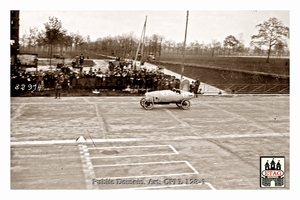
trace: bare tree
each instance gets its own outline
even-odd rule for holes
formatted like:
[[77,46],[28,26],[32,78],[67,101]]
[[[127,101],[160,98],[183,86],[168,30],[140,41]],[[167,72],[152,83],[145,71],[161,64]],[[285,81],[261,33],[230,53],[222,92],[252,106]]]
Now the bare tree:
[[67,50],[69,46],[72,50],[72,48],[73,38],[69,35],[64,35],[62,42],[62,43],[66,48]]
[[31,50],[33,49],[31,48],[37,46],[38,42],[38,37],[39,33],[37,28],[35,27],[29,27],[29,32],[28,34],[26,30],[25,32],[20,39],[20,42],[23,47],[30,51]]
[[20,45],[20,47],[25,48],[27,41],[26,40],[26,36],[27,38],[26,34],[24,34],[20,37],[19,41]]
[[259,46],[255,46],[253,51],[256,55],[260,56],[263,52],[262,48]]
[[150,48],[153,53],[154,53],[154,54],[156,58],[157,49],[159,38],[160,37],[156,34],[152,34],[154,35],[150,35],[152,36],[149,38],[151,42],[150,43]]
[[212,40],[212,43],[210,44],[209,45],[212,51],[212,57],[214,57],[214,55],[215,51],[221,50],[220,49],[221,47],[221,43],[220,42],[216,40]]
[[37,44],[38,33],[38,29],[35,27],[31,28],[30,26],[29,30],[29,34],[27,38],[29,50],[31,50],[31,48],[36,46]]
[[228,48],[229,49],[228,54],[228,55],[230,54],[230,50],[237,46],[239,42],[234,36],[230,35],[226,37],[223,43],[224,47]]
[[172,41],[170,40],[164,40],[163,45],[163,46],[169,54],[170,50],[171,52],[172,45]]
[[44,43],[44,44],[48,44],[50,47],[50,55],[49,53],[50,59],[50,65],[51,67],[52,50],[53,46],[59,43],[63,38],[66,34],[66,30],[63,29],[61,21],[57,18],[55,17],[49,17],[49,22],[45,23],[45,31],[41,31],[43,32],[39,35],[40,39],[42,39]]
[[281,57],[284,52],[285,48],[286,46],[287,48],[287,44],[281,41],[279,41],[275,44],[274,48],[276,52],[277,56],[277,57]]
[[76,34],[72,33],[71,34],[71,35],[73,39],[73,43],[75,47],[75,51],[77,52],[78,51],[78,47],[80,47],[80,50],[82,50],[81,48],[84,43],[84,37],[79,34],[81,33],[77,32]]
[[257,44],[260,46],[264,45],[267,46],[268,50],[267,58],[266,62],[268,63],[271,52],[272,47],[276,45],[278,42],[283,41],[288,38],[289,38],[289,28],[283,25],[283,23],[276,18],[270,18],[270,19],[260,24],[256,25],[256,29],[257,27],[259,32],[257,35],[253,35],[251,38],[251,44]]
[[239,33],[241,34],[238,34],[237,39],[239,41],[236,48],[236,51],[240,53],[244,53],[246,50],[246,48],[244,44],[244,40],[243,33]]

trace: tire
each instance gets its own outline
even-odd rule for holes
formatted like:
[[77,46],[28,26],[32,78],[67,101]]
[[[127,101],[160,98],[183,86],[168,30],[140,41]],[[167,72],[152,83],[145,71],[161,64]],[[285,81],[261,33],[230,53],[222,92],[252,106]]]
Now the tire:
[[151,110],[153,108],[154,104],[152,101],[145,101],[143,108],[147,110]]
[[145,97],[144,99],[143,97],[140,101],[140,104],[143,108],[146,101]]
[[181,105],[182,109],[186,110],[190,108],[190,101],[188,100],[182,100]]
[[181,103],[176,103],[177,107],[181,107]]

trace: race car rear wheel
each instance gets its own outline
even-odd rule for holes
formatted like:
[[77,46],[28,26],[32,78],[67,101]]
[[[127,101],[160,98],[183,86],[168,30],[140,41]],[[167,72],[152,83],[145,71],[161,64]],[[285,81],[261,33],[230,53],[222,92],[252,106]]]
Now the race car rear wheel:
[[183,100],[181,103],[181,105],[182,109],[186,109],[185,110],[189,109],[190,105],[190,101],[188,100]]
[[140,104],[143,108],[146,101],[146,98],[142,98],[140,101]]
[[179,107],[181,107],[181,103],[177,103],[175,104]]
[[145,101],[143,107],[145,108],[143,109],[149,110],[153,108],[154,104],[152,101]]

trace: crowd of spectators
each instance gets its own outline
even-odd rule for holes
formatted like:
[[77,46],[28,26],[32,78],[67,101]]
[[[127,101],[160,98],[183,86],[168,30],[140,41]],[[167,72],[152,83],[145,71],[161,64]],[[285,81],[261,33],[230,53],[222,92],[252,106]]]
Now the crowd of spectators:
[[103,89],[105,90],[108,82],[113,83],[108,79],[121,78],[124,80],[123,87],[129,89],[148,90],[155,90],[179,88],[180,80],[172,76],[166,74],[162,71],[158,69],[147,69],[142,65],[138,67],[135,67],[132,62],[109,61],[107,69],[104,70],[100,68],[96,69],[91,68],[87,71],[82,68],[74,68],[70,65],[66,64],[58,64],[56,68],[51,70],[45,70],[27,71],[26,68],[14,66],[11,71],[11,80],[12,86],[19,85],[29,85],[27,84],[36,85],[38,90],[54,90],[55,86],[55,81],[59,79],[62,83],[62,89],[82,88]]

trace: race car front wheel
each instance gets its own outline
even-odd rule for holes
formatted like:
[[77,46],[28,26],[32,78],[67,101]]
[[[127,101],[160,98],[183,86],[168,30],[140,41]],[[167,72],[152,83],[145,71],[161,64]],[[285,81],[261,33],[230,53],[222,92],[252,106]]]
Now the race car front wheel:
[[185,110],[189,109],[190,105],[190,101],[188,100],[183,100],[181,103],[181,105],[182,109],[186,109]]

